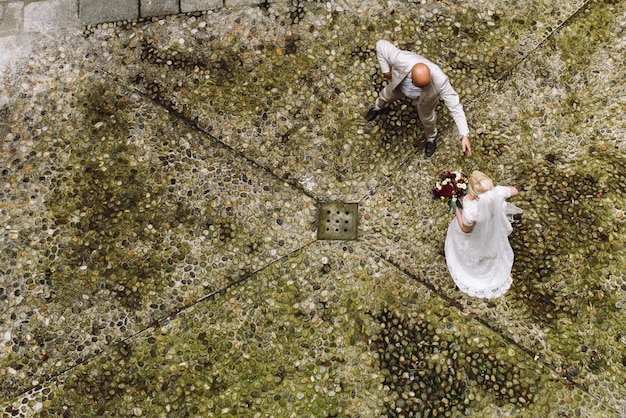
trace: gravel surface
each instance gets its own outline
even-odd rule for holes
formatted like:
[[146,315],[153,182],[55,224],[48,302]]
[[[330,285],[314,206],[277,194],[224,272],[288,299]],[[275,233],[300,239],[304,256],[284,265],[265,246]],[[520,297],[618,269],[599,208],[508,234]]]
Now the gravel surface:
[[[63,30],[36,37],[20,53],[2,57],[3,84],[0,105],[0,338],[0,405],[5,416],[234,416],[249,417],[620,416],[626,413],[626,306],[625,193],[626,181],[624,55],[625,2],[394,1],[296,1]],[[510,238],[515,255],[512,287],[503,297],[486,301],[459,293],[447,272],[442,244],[451,215],[430,195],[438,174],[445,169],[486,171],[499,184],[516,185],[522,192],[513,202],[522,209]],[[424,54],[440,65],[461,97],[468,118],[474,156],[464,157],[448,110],[439,108],[440,137],[435,155],[426,159],[414,103],[404,99],[371,123],[363,118],[384,84],[374,52],[378,38]],[[358,235],[356,240],[318,240],[318,206],[327,202],[358,204]],[[3,37],[3,45],[15,45],[27,38]]]

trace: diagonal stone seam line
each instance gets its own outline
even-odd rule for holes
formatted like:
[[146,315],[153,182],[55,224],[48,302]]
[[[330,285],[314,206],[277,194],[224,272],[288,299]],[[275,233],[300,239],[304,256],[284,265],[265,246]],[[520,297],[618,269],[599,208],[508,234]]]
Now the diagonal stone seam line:
[[[462,314],[462,311],[454,300],[446,295],[438,291],[434,285],[427,280],[419,277],[410,272],[394,261],[370,248],[371,251],[383,260],[409,277],[425,286],[441,299],[447,303],[452,308]],[[483,319],[472,317],[471,320],[497,334],[508,343],[514,346],[531,357],[548,369],[554,371],[557,375],[561,376],[553,366],[541,359],[541,357],[536,358],[536,354],[522,345],[514,341],[514,339],[504,332]],[[600,402],[603,400],[593,394],[582,384],[568,379],[565,377],[562,378],[594,399]],[[614,408],[607,406],[611,411],[618,413]]]
[[201,133],[209,138],[216,143],[219,144],[254,166],[270,175],[281,182],[312,199],[318,201],[318,197],[312,194],[300,184],[291,175],[287,178],[279,176],[270,168],[249,157],[245,154],[222,141],[200,126],[197,122],[186,117],[179,111],[168,105],[166,100],[159,100],[159,98],[152,98],[142,91],[123,82],[114,74],[102,68],[100,70],[111,77],[121,85],[127,89],[136,92],[142,97],[151,102],[185,124],[189,127]]
[[[472,104],[482,99],[487,94],[493,90],[498,83],[506,81],[511,74],[524,62],[531,56],[559,31],[566,26],[590,4],[594,0],[587,0],[573,12],[559,25],[551,30],[549,34],[547,35],[530,50],[526,53],[516,62],[499,76],[490,83],[489,83],[487,88],[480,92],[474,97],[467,100],[467,104]],[[420,151],[416,149],[413,153],[409,153],[402,161],[398,162],[397,167],[402,167]],[[379,187],[375,187],[363,196],[361,202],[368,199],[375,194]],[[452,128],[448,127],[440,130],[440,135],[446,135],[450,132]]]
[[[111,77],[127,89],[134,91],[147,100],[153,103],[158,107],[164,110],[193,129],[205,135],[217,144],[219,144],[254,166],[264,171],[276,179],[317,202],[318,216],[322,206],[328,202],[323,198],[318,197],[307,190],[293,177],[286,179],[277,175],[274,171],[253,159],[249,157],[245,154],[220,140],[198,125],[197,122],[186,117],[180,112],[167,104],[165,101],[150,97],[140,90],[127,84],[122,81],[114,74],[101,67],[101,71]],[[357,220],[354,222],[358,223],[358,206],[359,202],[345,204],[353,204],[357,205]],[[358,239],[358,228],[354,233],[355,237],[350,239]],[[364,194],[364,198],[373,193],[372,192]],[[318,229],[321,227],[317,219]],[[317,239],[320,239],[318,235]]]
[[487,88],[473,98],[467,101],[468,103],[474,103],[493,90],[494,86],[501,82],[506,81],[513,72],[524,62],[546,43],[550,39],[552,38],[566,26],[578,15],[580,14],[582,10],[588,6],[593,0],[586,0],[583,4],[574,11],[556,27],[552,29],[548,35],[547,35],[530,50],[526,53],[516,62],[512,65],[491,83],[489,83]]
[[[175,309],[169,314],[154,319],[150,325],[124,338],[106,345],[103,349],[94,351],[93,355],[78,359],[74,365],[48,376],[44,376],[44,380],[50,382],[78,367],[112,352],[115,347],[141,335],[150,329],[154,328],[164,321],[172,318],[190,308],[204,302],[211,300],[224,293],[229,289],[244,283],[265,269],[284,260],[292,255],[317,242],[317,238],[310,242],[295,249],[253,272],[248,272],[233,282],[195,301],[181,309]],[[259,163],[215,137],[178,111],[162,101],[150,97],[140,90],[129,85],[120,80],[116,75],[100,67],[102,72],[115,80],[118,84],[126,89],[131,90],[153,103],[159,108],[164,110],[193,129],[205,135],[217,144],[227,149],[259,169],[264,171],[281,182],[312,199],[320,206],[321,200],[307,191],[293,179],[289,181],[277,175],[269,168]],[[13,398],[18,398],[41,385],[34,385],[14,393]]]
[[[252,272],[247,272],[234,281],[221,288],[216,290],[181,308],[175,308],[169,314],[156,318],[148,325],[132,334],[118,340],[105,345],[102,349],[96,349],[93,354],[76,360],[75,364],[53,374],[43,376],[44,382],[53,382],[61,376],[85,364],[92,362],[105,355],[113,353],[116,348],[123,344],[140,337],[149,330],[157,327],[176,317],[177,315],[203,303],[207,303],[224,294],[230,289],[237,287],[247,282],[258,275],[262,271],[287,259],[294,254],[300,252],[318,241],[314,240],[309,243],[297,248]],[[18,400],[20,397],[38,387],[43,386],[40,382],[38,385],[32,385],[14,393],[9,399]]]
[[[249,157],[242,152],[225,143],[214,136],[201,127],[194,121],[187,118],[180,112],[168,105],[163,101],[156,99],[150,97],[140,90],[129,85],[119,80],[116,75],[104,69],[100,70],[111,77],[126,88],[136,92],[141,96],[155,104],[158,107],[163,109],[169,114],[180,120],[192,128],[205,135],[218,144],[224,147],[237,155],[249,163],[264,171],[276,179],[312,199],[316,201],[319,214],[323,205],[330,202],[311,193],[306,189],[294,178],[286,179],[279,176],[269,168]],[[358,225],[358,206],[359,202],[353,203],[343,203],[347,205],[356,205],[357,218],[354,222]],[[350,239],[358,239],[358,228],[354,233],[355,237]],[[371,192],[363,196],[367,197]],[[320,227],[318,218],[318,228]],[[320,239],[318,235],[317,240]]]

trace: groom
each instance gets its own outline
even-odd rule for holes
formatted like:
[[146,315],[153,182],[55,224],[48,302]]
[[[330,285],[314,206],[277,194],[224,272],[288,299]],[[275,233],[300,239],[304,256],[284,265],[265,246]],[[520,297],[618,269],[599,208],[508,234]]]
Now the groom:
[[471,156],[471,147],[469,137],[469,131],[465,115],[457,93],[450,84],[448,78],[438,66],[424,57],[413,52],[401,50],[386,40],[379,40],[376,45],[377,57],[384,77],[390,81],[379,94],[374,106],[367,113],[366,120],[371,121],[375,119],[381,111],[389,106],[393,101],[406,97],[417,100],[418,116],[422,124],[426,141],[425,154],[428,158],[435,152],[438,133],[436,127],[437,116],[435,110],[440,98],[445,103],[456,124],[461,140],[462,150],[467,156]]

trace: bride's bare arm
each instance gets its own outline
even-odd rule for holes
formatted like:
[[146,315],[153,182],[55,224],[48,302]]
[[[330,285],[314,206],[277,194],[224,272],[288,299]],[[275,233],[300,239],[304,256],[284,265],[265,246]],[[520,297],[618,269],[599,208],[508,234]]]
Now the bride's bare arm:
[[468,226],[463,223],[462,217],[462,213],[461,209],[457,207],[456,210],[456,218],[460,228],[462,231],[468,233],[472,231],[473,227],[474,226]]

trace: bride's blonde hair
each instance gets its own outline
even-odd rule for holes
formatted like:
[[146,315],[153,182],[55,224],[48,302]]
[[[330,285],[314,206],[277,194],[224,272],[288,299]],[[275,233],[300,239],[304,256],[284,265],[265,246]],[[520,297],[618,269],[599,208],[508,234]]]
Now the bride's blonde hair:
[[473,171],[469,179],[469,194],[475,197],[477,197],[481,194],[494,188],[494,184],[492,180],[485,174],[477,170]]

